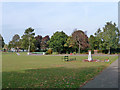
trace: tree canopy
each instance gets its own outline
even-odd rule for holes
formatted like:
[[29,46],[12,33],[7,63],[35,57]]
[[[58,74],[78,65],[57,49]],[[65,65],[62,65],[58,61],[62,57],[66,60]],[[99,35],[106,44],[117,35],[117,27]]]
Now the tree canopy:
[[0,33],[0,48],[3,48],[5,44],[4,41],[3,37],[2,37]]
[[22,48],[26,49],[27,51],[29,44],[29,37],[30,39],[30,47],[31,51],[34,51],[35,49],[35,43],[36,41],[34,37],[35,33],[34,32],[34,28],[33,30],[30,26],[30,28],[26,29],[23,36],[22,37],[22,45],[21,43]]
[[20,42],[19,44],[20,36],[17,34],[15,34],[12,39],[13,40],[9,42],[9,48],[15,48],[20,47]]
[[48,43],[47,43],[50,39],[48,35],[44,37],[43,36],[41,43],[41,48],[42,50],[46,50],[48,47]]
[[64,44],[65,44],[68,37],[63,31],[60,32],[58,31],[54,33],[51,38],[48,42],[50,48],[51,48],[55,51],[59,52],[60,53],[64,52],[65,46],[64,48]]
[[[23,49],[28,50],[29,44],[31,50],[29,51],[45,51],[49,49],[50,47],[53,51],[61,53],[66,53],[66,52],[70,53],[71,52],[75,52],[79,51],[79,53],[82,52],[89,50],[87,49],[98,50],[109,50],[109,52],[111,48],[116,49],[118,48],[119,36],[119,32],[118,28],[115,23],[110,22],[106,22],[105,26],[101,29],[102,28],[98,28],[98,30],[93,34],[95,35],[90,35],[89,39],[85,32],[81,31],[83,30],[77,30],[76,28],[70,36],[69,36],[62,31],[58,31],[52,34],[51,39],[48,35],[44,37],[43,37],[40,35],[35,36],[35,34],[34,29],[30,27],[26,29],[22,37],[20,38],[21,37],[17,34],[14,35],[12,39],[9,43],[8,48],[16,48],[18,47]],[[0,34],[0,44],[1,48],[3,48],[5,43],[3,38]]]
[[85,49],[89,47],[88,40],[88,38],[86,34],[81,30],[75,30],[72,34],[72,38],[77,45],[78,45],[79,49],[79,53],[80,53],[80,49]]
[[35,46],[37,51],[40,51],[41,49],[42,36],[40,35],[38,35],[35,37],[36,41]]
[[112,22],[107,22],[105,26],[104,28],[103,26],[103,30],[102,37],[101,36],[103,43],[103,47],[105,47],[107,49],[113,48],[117,48],[118,47],[118,43],[119,39],[118,36],[119,32],[118,28],[117,28],[115,23],[112,24]]
[[115,23],[110,22],[106,22],[105,26],[104,26],[101,31],[100,27],[95,34],[95,36],[91,35],[89,39],[89,43],[92,49],[107,50],[105,49],[110,50],[110,48],[118,48],[118,44],[119,38],[118,39],[119,33],[119,31]]

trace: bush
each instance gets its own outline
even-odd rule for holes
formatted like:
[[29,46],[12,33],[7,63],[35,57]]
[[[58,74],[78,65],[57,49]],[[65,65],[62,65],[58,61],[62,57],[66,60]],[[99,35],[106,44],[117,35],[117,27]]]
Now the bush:
[[55,55],[59,53],[58,52],[54,52],[51,54]]
[[48,55],[49,54],[47,50],[45,54]]
[[48,53],[51,54],[52,54],[52,49],[48,49]]
[[91,54],[94,54],[94,50],[91,50]]
[[73,52],[73,54],[76,54],[76,52]]
[[102,53],[107,54],[108,54],[109,51],[107,50],[102,50]]
[[97,54],[98,53],[102,53],[102,50],[98,50]]
[[47,52],[46,50],[46,54],[52,54],[52,50],[50,49],[49,48]]

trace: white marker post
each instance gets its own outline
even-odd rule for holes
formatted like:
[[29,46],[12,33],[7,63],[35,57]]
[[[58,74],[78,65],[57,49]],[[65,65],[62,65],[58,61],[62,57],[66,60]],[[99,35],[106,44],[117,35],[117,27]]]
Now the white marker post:
[[45,52],[43,52],[43,55],[45,55]]
[[28,53],[26,54],[30,55],[30,36],[29,38],[29,42]]
[[88,50],[89,54],[88,57],[88,61],[92,61],[93,59],[92,60],[91,50]]

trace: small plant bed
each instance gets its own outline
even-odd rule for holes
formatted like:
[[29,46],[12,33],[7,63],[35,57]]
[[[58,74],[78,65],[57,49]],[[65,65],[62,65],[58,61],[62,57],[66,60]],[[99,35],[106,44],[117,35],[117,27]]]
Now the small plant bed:
[[104,60],[94,60],[88,61],[90,60],[86,59],[82,61],[85,62],[109,62],[109,60],[108,59]]
[[105,62],[102,60],[92,60],[90,61],[86,59],[82,61],[85,62]]

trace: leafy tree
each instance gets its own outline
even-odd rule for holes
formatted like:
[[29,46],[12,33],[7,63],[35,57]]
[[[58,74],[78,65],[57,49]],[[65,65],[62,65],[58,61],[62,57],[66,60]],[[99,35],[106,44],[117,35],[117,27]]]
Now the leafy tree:
[[74,43],[71,36],[70,35],[67,39],[66,43],[63,45],[66,47],[73,47]]
[[35,37],[36,41],[35,46],[38,51],[40,51],[41,47],[42,36],[40,35],[39,35]]
[[90,49],[94,50],[95,49],[101,49],[102,48],[101,43],[102,45],[102,33],[100,28],[99,28],[94,35],[96,36],[90,35],[89,41]]
[[60,32],[58,31],[54,33],[51,38],[48,42],[50,48],[51,48],[55,51],[59,52],[60,53],[64,52],[65,49],[64,44],[65,44],[68,37],[63,31]]
[[75,30],[72,34],[72,38],[78,46],[79,48],[79,52],[80,54],[80,49],[84,49],[88,48],[89,44],[88,43],[88,37],[87,36],[83,31],[79,30]]
[[3,37],[2,37],[0,33],[0,48],[3,48],[5,44],[4,41]]
[[96,50],[95,46],[96,48],[95,41],[95,37],[92,35],[90,35],[89,41],[90,49],[94,50],[95,48]]
[[15,34],[12,39],[12,41],[17,42],[19,41],[20,37],[18,34]]
[[108,49],[109,51],[110,54],[110,48],[115,48],[113,49],[118,48],[118,44],[119,38],[118,39],[119,34],[118,36],[119,32],[118,28],[117,28],[115,23],[109,22],[108,21],[104,27],[103,26],[103,31],[99,28],[95,34],[95,36],[90,36],[89,41],[90,45],[92,48],[93,49],[105,50]]
[[41,43],[41,48],[42,50],[46,50],[48,47],[48,43],[47,43],[50,39],[48,35],[44,37],[43,36]]
[[66,49],[66,51],[70,53],[71,52],[76,51],[77,47],[76,43],[73,41],[72,36],[69,36],[67,39],[66,44],[65,42],[64,46]]
[[35,33],[34,32],[34,28],[33,30],[30,26],[30,28],[26,29],[23,36],[22,37],[22,48],[26,49],[27,50],[29,46],[29,42],[30,44],[30,50],[33,51],[35,50],[35,43],[36,41],[34,37]]
[[12,41],[14,48],[17,48],[19,45],[20,36],[17,34],[15,34],[12,39]]
[[10,41],[8,45],[8,47],[10,50],[13,46],[14,48],[12,41]]
[[8,45],[6,43],[4,46],[5,49],[8,49]]
[[118,28],[117,28],[115,23],[109,22],[108,21],[104,27],[103,26],[102,38],[103,44],[102,45],[105,49],[109,49],[109,54],[110,52],[110,48],[118,48],[118,43],[119,39],[118,36],[119,32]]
[[8,47],[11,48],[18,48],[16,47],[20,48],[21,44],[19,41],[20,40],[20,36],[17,34],[15,34],[12,39],[12,41],[10,41]]

